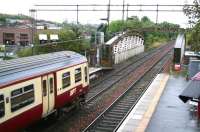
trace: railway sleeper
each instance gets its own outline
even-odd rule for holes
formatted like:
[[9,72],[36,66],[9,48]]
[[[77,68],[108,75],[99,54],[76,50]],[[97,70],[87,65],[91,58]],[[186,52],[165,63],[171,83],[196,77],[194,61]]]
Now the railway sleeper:
[[123,113],[128,111],[130,108],[131,107],[127,108],[116,108],[116,109],[119,113]]
[[104,117],[103,120],[109,121],[113,121],[118,122],[116,121],[121,121],[121,119],[113,117]]
[[113,124],[117,124],[121,121],[115,120],[117,121],[104,120],[102,120],[102,123]]
[[112,124],[102,123],[102,122],[97,126],[102,127],[111,128],[115,128],[116,126],[116,124]]
[[131,102],[135,102],[135,98],[134,100],[126,99],[128,100],[124,100],[118,103],[121,104],[125,104],[123,105],[127,106],[131,104],[133,103]]
[[118,112],[110,112],[112,111],[108,112],[108,114],[117,115],[124,115],[126,113]]
[[125,109],[123,110],[129,109],[132,105],[131,104],[129,105],[118,104],[116,109],[118,109],[118,107],[121,109]]
[[100,131],[103,132],[101,131],[112,132],[113,130],[113,128],[109,128],[97,126],[95,129],[95,131],[96,132],[96,130],[99,131]]
[[119,104],[115,105],[117,106],[117,110],[119,106],[119,109],[129,109],[131,106],[131,104],[127,105],[123,104]]
[[115,109],[111,110],[110,112],[122,113],[125,114],[127,112]]
[[123,118],[123,115],[117,115],[107,114],[106,117],[110,117],[114,119],[116,118],[119,119]]
[[129,101],[134,101],[135,100],[134,93],[130,92],[132,93],[128,93],[126,98],[124,98],[124,100],[128,101],[131,100]]

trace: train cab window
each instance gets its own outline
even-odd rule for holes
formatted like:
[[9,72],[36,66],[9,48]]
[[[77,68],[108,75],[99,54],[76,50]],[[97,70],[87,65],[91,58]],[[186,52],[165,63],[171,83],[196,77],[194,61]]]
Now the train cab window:
[[51,93],[53,93],[53,78],[50,78],[49,80],[50,92]]
[[85,68],[85,82],[87,82],[88,78],[88,70],[86,66]]
[[34,101],[34,86],[32,83],[31,85],[25,86],[25,87],[14,90],[11,93],[11,112],[14,112],[24,107],[33,103]]
[[5,109],[4,96],[2,95],[0,95],[0,118],[4,116],[5,114]]
[[66,87],[70,86],[71,82],[70,84],[71,80],[70,82],[70,72],[65,72],[67,73],[63,73],[62,78],[62,88],[66,88]]
[[77,82],[81,81],[81,68],[77,68],[79,69],[75,69],[75,82]]
[[43,96],[46,96],[47,94],[47,81],[45,80],[43,80],[42,85],[43,90],[42,88],[43,91]]

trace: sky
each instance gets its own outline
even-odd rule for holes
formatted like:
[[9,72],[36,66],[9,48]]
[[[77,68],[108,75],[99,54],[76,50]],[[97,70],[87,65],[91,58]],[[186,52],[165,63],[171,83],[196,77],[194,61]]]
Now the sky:
[[[30,15],[29,9],[52,9],[52,7],[37,7],[33,5],[40,4],[108,4],[108,0],[0,0],[1,4],[0,5],[0,13],[13,14],[21,14]],[[76,20],[76,12],[37,12],[37,19],[41,19],[59,22],[67,21],[70,22],[75,22]],[[158,22],[160,22],[167,21],[172,23],[179,24],[183,27],[187,27],[188,25],[188,20],[186,16],[181,12],[159,12],[158,17]],[[79,15],[79,20],[81,23],[88,24],[86,23],[93,24],[98,24],[103,22],[100,18],[106,18],[107,14],[107,12],[80,12]],[[125,0],[125,4],[183,4],[188,3],[188,4],[192,3],[193,0]],[[140,18],[143,16],[148,16],[151,20],[155,22],[156,20],[156,12],[129,12],[129,17],[132,16],[137,16]],[[111,20],[115,20],[123,18],[122,17],[122,12],[111,12]],[[111,0],[111,4],[123,4],[123,0]],[[164,7],[161,9],[182,9],[179,7]],[[70,9],[72,8],[66,7],[54,7],[53,9]],[[153,9],[156,7],[148,7],[148,10],[149,9]],[[90,7],[90,9],[94,9],[96,7]],[[147,9],[147,8],[143,7],[140,9]],[[111,8],[116,10],[116,7]],[[137,7],[138,10],[141,7]],[[126,18],[126,14],[125,12],[125,16]],[[103,9],[102,7],[100,8]],[[136,8],[131,8],[134,9]]]

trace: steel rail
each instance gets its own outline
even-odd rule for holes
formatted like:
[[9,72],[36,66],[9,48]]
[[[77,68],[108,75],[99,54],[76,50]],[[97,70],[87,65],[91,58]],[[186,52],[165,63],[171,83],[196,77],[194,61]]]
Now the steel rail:
[[[132,72],[143,63],[150,58],[151,58],[159,52],[162,52],[163,49],[169,45],[169,44],[164,46],[160,48],[158,48],[158,49],[147,54],[139,58],[136,58],[138,59],[128,65],[124,67],[120,68],[121,69],[115,72],[109,76],[103,79],[99,82],[97,82],[94,86],[93,84],[92,88],[98,85],[99,85],[106,80],[111,78],[113,76],[115,77],[117,74],[125,70],[129,67],[135,64],[135,66],[134,66],[135,68],[131,67],[133,68],[130,72]],[[110,88],[120,80],[128,74],[124,74],[120,76],[119,77],[119,78],[115,80],[107,87],[103,88],[99,91],[96,92],[98,93],[91,94],[92,96],[87,99],[86,102],[88,104],[90,103],[101,94],[106,91]],[[142,60],[143,59],[145,60]]]
[[[100,120],[101,122],[101,118],[105,118],[107,113],[109,113],[116,103],[119,103],[123,97],[125,97],[127,93],[131,90],[132,90],[132,89],[138,82],[142,80],[144,76],[150,72],[150,71],[146,71],[148,72],[145,72],[143,76],[142,76],[137,80],[134,81],[123,94],[120,95],[112,104],[97,117],[88,127],[83,130],[83,132],[87,132],[91,130],[95,130],[91,128],[94,128],[95,126],[99,126],[94,124]],[[145,90],[144,90],[136,101],[133,102],[136,102],[132,105],[135,105],[142,96],[144,93],[144,91],[146,91],[148,87],[146,87]],[[159,68],[159,70],[156,70],[156,75],[162,70],[163,64],[162,67]],[[155,66],[156,65],[161,61],[159,61],[151,67],[151,71],[152,70]],[[146,86],[149,86],[153,79],[152,77],[148,85]],[[161,60],[167,56],[163,56],[160,60]],[[115,130],[117,126],[118,128],[119,123],[118,125],[114,125],[116,126],[115,128]],[[126,113],[126,114],[123,119],[125,118],[126,115],[127,117],[127,111]],[[128,111],[129,112],[130,112],[130,108]],[[170,52],[169,50],[168,54]],[[135,106],[131,107],[132,108]]]

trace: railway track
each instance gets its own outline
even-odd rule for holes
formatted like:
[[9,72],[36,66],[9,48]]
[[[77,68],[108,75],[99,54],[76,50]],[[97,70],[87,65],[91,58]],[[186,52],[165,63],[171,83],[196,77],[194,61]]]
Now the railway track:
[[134,83],[120,96],[101,114],[83,131],[88,132],[95,132],[99,131],[103,132],[103,131],[107,132],[116,131],[118,127],[124,119],[136,104],[140,98],[146,90],[151,83],[155,76],[161,71],[164,64],[164,62],[170,58],[169,56],[170,55],[166,56],[159,62],[149,71],[146,73],[145,73],[143,77],[139,79]]
[[92,86],[89,92],[86,97],[86,101],[87,105],[93,105],[95,102],[95,100],[98,96],[106,91],[122,79],[130,73],[134,71],[134,70],[145,62],[149,59],[159,53],[157,52],[161,52],[169,45],[165,45],[165,46],[159,48],[155,50],[149,52],[145,54],[144,54],[127,65],[124,66],[119,68],[120,69],[116,71],[111,74],[110,74],[102,80],[97,83],[93,85]]
[[[119,81],[115,82],[116,86],[110,87],[107,91],[102,94],[96,96],[94,100],[93,100],[87,104],[83,105],[85,106],[78,110],[73,110],[73,113],[70,113],[70,115],[64,114],[60,119],[55,122],[51,123],[47,122],[42,124],[42,126],[40,122],[39,126],[30,129],[27,131],[35,132],[39,131],[46,132],[58,132],[56,131],[62,132],[66,131],[73,132],[81,131],[85,129],[98,115],[110,106],[115,100],[117,98],[130,86],[130,84],[136,82],[133,80],[137,80],[143,73],[147,72],[150,68],[150,66],[154,65],[159,62],[162,57],[166,55],[166,53],[172,48],[172,44],[167,46],[163,46],[165,47],[159,51],[155,53],[155,56],[152,56],[150,60],[149,57],[144,64],[140,65],[133,71],[125,70],[127,75]],[[91,90],[96,90],[97,86],[96,88],[92,88]],[[119,73],[115,76],[121,76]],[[111,82],[106,82],[109,83]]]
[[92,88],[96,86],[101,84],[103,82],[107,80],[113,76],[115,76],[117,73],[122,72],[130,66],[144,58],[157,51],[165,48],[168,45],[163,45],[165,46],[162,46],[156,49],[152,49],[146,52],[138,54],[127,60],[128,63],[124,65],[124,62],[116,65],[114,65],[113,72],[111,72],[103,77],[103,78],[100,79],[92,84],[90,84],[91,89]]

